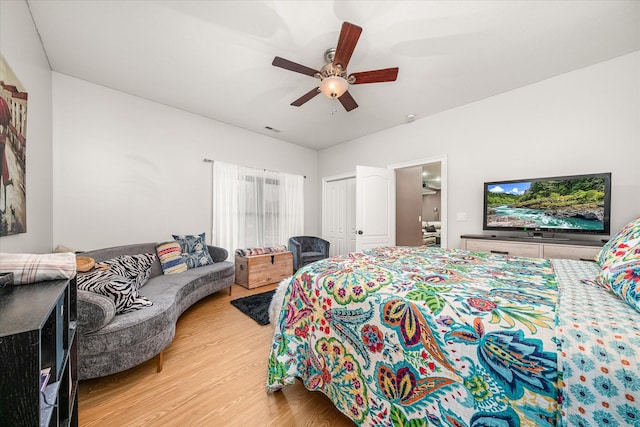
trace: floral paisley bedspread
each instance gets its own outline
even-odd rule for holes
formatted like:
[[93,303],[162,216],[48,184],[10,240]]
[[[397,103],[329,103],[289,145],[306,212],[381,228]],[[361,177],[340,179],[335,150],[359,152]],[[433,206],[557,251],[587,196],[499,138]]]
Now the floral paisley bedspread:
[[267,389],[274,391],[301,378],[308,389],[321,391],[329,397],[338,409],[358,424],[411,426],[428,425],[476,426],[557,425],[561,423],[559,396],[558,341],[556,337],[557,278],[550,260],[510,257],[485,253],[420,247],[391,247],[350,254],[310,264],[297,272],[288,287],[275,331],[269,360]]

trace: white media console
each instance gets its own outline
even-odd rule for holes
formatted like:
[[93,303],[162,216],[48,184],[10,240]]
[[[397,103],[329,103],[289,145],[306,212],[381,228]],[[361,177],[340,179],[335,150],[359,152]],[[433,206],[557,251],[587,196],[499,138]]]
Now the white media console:
[[603,241],[591,240],[584,240],[545,238],[517,237],[489,235],[461,235],[461,249],[476,251],[489,252],[499,254],[529,257],[548,258],[556,258],[575,259],[589,261],[593,261],[603,245]]

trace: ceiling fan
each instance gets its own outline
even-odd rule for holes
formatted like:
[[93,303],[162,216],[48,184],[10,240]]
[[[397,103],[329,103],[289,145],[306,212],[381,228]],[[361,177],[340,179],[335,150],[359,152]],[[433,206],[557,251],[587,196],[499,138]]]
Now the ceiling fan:
[[347,112],[359,107],[348,91],[349,85],[395,81],[398,73],[398,67],[347,74],[347,67],[362,31],[361,27],[345,21],[342,26],[337,46],[326,50],[324,55],[327,63],[319,71],[277,56],[273,60],[272,65],[292,71],[311,76],[320,80],[319,86],[313,89],[291,103],[291,105],[299,107],[313,98],[321,92],[330,98],[339,100]]

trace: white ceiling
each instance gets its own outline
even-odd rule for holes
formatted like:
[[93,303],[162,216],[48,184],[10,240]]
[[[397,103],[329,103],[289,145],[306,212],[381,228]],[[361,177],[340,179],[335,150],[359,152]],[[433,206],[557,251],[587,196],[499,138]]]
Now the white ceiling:
[[[417,120],[430,115],[640,49],[640,1],[360,1],[85,1],[27,0],[53,70],[68,75],[303,146],[319,149],[405,123],[407,114],[415,114]],[[314,78],[270,65],[276,55],[318,70],[324,63],[323,52],[336,44],[342,21],[348,21],[364,28],[349,65],[349,73],[399,66],[397,82],[351,86],[350,92],[360,107],[347,113],[338,102],[336,114],[331,114],[332,102],[320,94],[300,108],[288,104],[318,85]],[[265,126],[281,130],[277,133],[267,130]]]

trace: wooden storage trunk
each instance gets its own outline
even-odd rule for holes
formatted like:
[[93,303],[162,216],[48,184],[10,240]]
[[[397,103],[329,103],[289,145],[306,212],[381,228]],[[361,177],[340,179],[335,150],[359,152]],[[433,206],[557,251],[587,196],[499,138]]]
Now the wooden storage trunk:
[[266,254],[246,256],[235,255],[235,279],[236,283],[250,289],[269,284],[276,283],[287,277],[291,276],[293,272],[293,259],[292,252],[279,252]]

